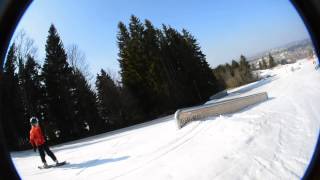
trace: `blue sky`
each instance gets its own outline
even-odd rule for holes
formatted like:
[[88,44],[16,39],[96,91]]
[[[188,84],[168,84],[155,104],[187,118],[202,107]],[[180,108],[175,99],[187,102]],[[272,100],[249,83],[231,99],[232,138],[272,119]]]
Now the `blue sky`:
[[180,30],[184,28],[190,31],[197,39],[211,67],[236,59],[242,54],[248,56],[291,42],[309,37],[308,33],[301,19],[289,1],[285,0],[164,0],[56,0],[52,1],[46,0],[34,0],[34,1],[24,15],[16,31],[16,32],[23,28],[29,36],[34,39],[38,49],[38,55],[40,62],[43,62],[45,55],[45,44],[50,24],[53,23],[56,27],[63,41],[65,48],[72,44],[77,44],[82,51],[86,54],[87,62],[90,67],[90,71],[94,76],[102,68],[115,72],[119,72],[119,66],[117,60],[117,56],[118,50],[116,41],[117,25],[120,20],[127,24],[131,14],[136,15],[140,20],[149,19],[157,27],[166,24]]

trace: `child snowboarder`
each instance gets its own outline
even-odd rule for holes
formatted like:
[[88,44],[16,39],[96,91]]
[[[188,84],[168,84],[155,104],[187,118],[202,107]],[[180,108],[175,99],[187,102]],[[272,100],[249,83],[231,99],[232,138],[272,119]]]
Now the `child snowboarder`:
[[48,165],[45,159],[45,152],[49,155],[54,162],[55,162],[57,166],[59,163],[56,157],[52,152],[47,145],[43,134],[38,122],[38,119],[35,117],[31,117],[30,120],[31,127],[30,134],[30,142],[33,148],[33,149],[35,153],[37,148],[38,149],[41,159],[44,165],[43,167],[47,169]]

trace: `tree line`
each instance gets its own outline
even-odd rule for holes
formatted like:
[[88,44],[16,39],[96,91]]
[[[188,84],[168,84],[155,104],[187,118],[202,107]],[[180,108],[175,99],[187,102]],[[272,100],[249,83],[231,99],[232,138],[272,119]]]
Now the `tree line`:
[[223,64],[225,65],[220,65],[213,69],[213,73],[216,77],[220,85],[221,86],[225,88],[232,88],[236,87],[253,82],[257,80],[259,78],[252,73],[252,69],[249,63],[246,59],[245,56],[241,55],[240,57],[240,61],[238,62],[234,60],[232,60],[231,65],[229,63]]
[[263,56],[261,61],[259,61],[259,69],[262,70],[272,68],[276,66],[276,63],[274,59],[270,53],[269,52],[268,59],[268,64],[265,58]]
[[[83,136],[102,132],[103,124],[99,117],[96,99],[96,94],[92,89],[81,68],[69,63],[68,56],[58,33],[54,25],[50,25],[45,50],[46,53],[44,62],[42,66],[38,63],[34,52],[29,50],[34,49],[34,45],[29,39],[25,40],[21,43],[17,40],[11,45],[7,54],[4,70],[2,74],[1,88],[2,110],[2,124],[4,128],[4,134],[7,140],[8,147],[11,149],[24,149],[29,147],[28,139],[30,126],[29,118],[35,116],[39,119],[47,138],[54,142],[62,142],[78,138]],[[69,55],[74,57],[74,53]]]
[[180,32],[170,26],[162,25],[161,29],[155,28],[149,20],[145,20],[143,24],[136,16],[131,16],[128,28],[122,21],[118,25],[119,31],[117,35],[119,50],[119,63],[121,68],[120,72],[123,87],[134,94],[144,118],[152,118],[159,114],[171,112],[180,107],[193,105],[205,101],[211,95],[222,89],[217,85],[216,80],[196,39],[188,31],[184,29]]
[[116,80],[103,69],[96,75],[95,88],[90,84],[84,61],[84,56],[75,46],[66,50],[55,26],[51,25],[49,29],[45,47],[45,60],[41,66],[38,62],[34,52],[33,43],[24,43],[23,46],[15,41],[10,47],[7,55],[1,82],[2,116],[5,136],[10,149],[21,149],[28,148],[29,118],[33,116],[38,117],[48,139],[53,143],[58,143],[93,135],[143,122],[173,113],[178,108],[195,105],[207,101],[210,96],[228,87],[230,83],[235,86],[234,82],[224,77],[228,75],[235,80],[239,80],[239,85],[253,81],[251,70],[244,56],[240,57],[240,63],[232,62],[231,69],[227,65],[211,69],[195,37],[191,33],[184,29],[180,32],[170,26],[164,25],[160,28],[155,28],[149,19],[142,22],[136,17],[132,15],[127,26],[122,22],[118,23],[117,44],[119,49],[118,56],[118,61],[120,65],[120,81]]

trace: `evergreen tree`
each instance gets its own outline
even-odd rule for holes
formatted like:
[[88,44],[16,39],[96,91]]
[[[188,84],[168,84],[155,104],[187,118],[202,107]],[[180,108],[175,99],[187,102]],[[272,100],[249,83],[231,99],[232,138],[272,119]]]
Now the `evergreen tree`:
[[44,79],[46,95],[46,104],[48,108],[48,121],[53,123],[56,128],[56,130],[60,131],[60,135],[63,139],[67,138],[72,137],[72,134],[75,134],[77,130],[75,130],[76,123],[74,120],[74,114],[71,112],[74,112],[73,105],[74,104],[72,96],[73,90],[71,78],[72,78],[72,70],[69,66],[67,60],[67,56],[63,47],[63,44],[60,38],[54,25],[51,25],[49,29],[49,34],[47,38],[46,47],[46,56],[42,71],[42,75]]
[[259,61],[259,69],[262,70],[263,70],[263,65],[261,61]]
[[233,60],[232,59],[232,64],[231,65],[232,69],[236,69],[239,68],[239,63],[237,61]]
[[224,75],[225,73],[225,69],[223,65],[220,65],[218,66],[212,70],[212,71],[214,75],[217,80],[218,85],[221,89],[222,90],[227,88],[227,86]]
[[[131,85],[135,83],[134,80],[137,76],[136,77],[137,71],[134,70],[135,68],[130,59],[131,59],[132,54],[134,54],[134,49],[131,49],[131,36],[126,26],[121,22],[120,21],[118,25],[119,31],[117,35],[119,51],[118,55],[118,59],[120,66],[120,74],[122,78],[122,83],[124,87],[121,88],[121,97],[122,101],[127,101],[127,103],[124,103],[124,107],[125,111],[124,112],[138,112],[140,113],[134,115],[134,118],[129,119],[130,122],[140,122],[144,119],[145,115],[143,108],[142,108],[140,103]],[[102,107],[100,103],[100,111],[99,109],[100,114],[106,114],[106,112],[102,113],[100,112],[103,112],[103,105]],[[101,117],[105,119],[105,121],[107,116],[103,116]],[[131,110],[136,109],[135,111]],[[124,122],[127,124],[127,121]]]
[[181,57],[180,49],[184,49],[179,46],[179,35],[177,31],[170,27],[163,25],[162,30],[159,34],[160,47],[161,51],[161,55],[163,70],[165,71],[166,79],[168,83],[169,93],[170,99],[174,100],[172,103],[175,108],[181,107],[187,104],[188,98],[193,97],[190,92],[187,88],[188,77],[185,77],[185,73],[183,69],[181,59],[184,59]]
[[148,87],[150,87],[150,91],[152,95],[150,97],[150,105],[153,105],[152,111],[156,112],[160,112],[167,108],[168,104],[167,102],[170,101],[170,94],[169,92],[166,73],[164,67],[164,63],[161,57],[160,43],[159,36],[159,32],[152,24],[149,20],[145,20],[145,29],[143,33],[143,49],[144,57],[143,55],[144,60],[147,64],[148,67],[147,72],[147,79]]
[[[214,87],[215,83],[212,83],[214,77],[213,77],[210,69],[206,61],[205,62],[205,57],[202,53],[194,38],[184,29],[182,34],[176,30],[170,27],[163,26],[163,34],[164,32],[162,43],[162,54],[164,55],[163,59],[165,59],[168,66],[169,74],[172,79],[173,83],[173,91],[176,96],[177,103],[178,107],[192,105],[198,103],[207,98],[207,92],[212,91],[212,87]],[[210,87],[206,91],[203,87]]]
[[144,114],[142,110],[139,106],[138,101],[131,91],[130,91],[124,87],[119,87],[120,100],[121,104],[121,109],[120,114],[121,114],[123,126],[127,126],[136,124],[145,121],[144,116]]
[[119,58],[123,87],[126,91],[130,91],[135,98],[142,109],[145,113],[146,117],[151,118],[155,117],[159,114],[164,113],[182,106],[195,104],[205,100],[211,95],[219,90],[217,82],[198,44],[196,39],[186,30],[182,30],[182,34],[173,28],[164,25],[162,30],[156,29],[149,20],[145,20],[144,24],[140,23],[139,19],[134,16],[131,16],[128,30],[121,21],[118,26],[119,30],[118,34]]
[[91,75],[88,71],[88,66],[85,61],[85,54],[79,49],[77,45],[74,44],[69,47],[67,52],[68,62],[72,69],[72,75],[73,77],[71,81],[72,87],[72,97],[74,104],[74,110],[73,115],[75,119],[74,122],[74,129],[78,135],[83,136],[87,135],[89,131],[90,134],[102,132],[104,129],[104,124],[98,113],[96,98],[96,95],[91,88],[90,83],[89,85],[87,78]]
[[233,77],[234,75],[234,71],[232,67],[229,63],[226,63],[225,65],[225,69],[228,74],[231,74],[229,75]]
[[100,73],[100,74],[97,75],[96,83],[97,91],[97,96],[99,107],[99,111],[100,115],[108,127],[109,128],[120,127],[124,124],[121,114],[122,116],[121,104],[120,95],[118,90],[114,82],[108,74],[102,69]]
[[121,22],[120,21],[118,25],[119,31],[117,35],[117,41],[119,50],[118,57],[119,57],[118,59],[120,67],[120,74],[122,78],[122,82],[125,84],[129,83],[129,78],[130,74],[129,69],[130,69],[129,62],[128,62],[130,57],[129,50],[130,35],[128,31],[126,26]]
[[242,84],[245,83],[251,82],[253,81],[253,77],[251,69],[249,63],[246,59],[245,56],[241,55],[240,58],[239,68],[243,82]]
[[192,59],[194,66],[189,66],[188,69],[193,70],[194,70],[192,76],[193,76],[196,87],[197,93],[201,94],[200,95],[200,101],[206,100],[213,94],[222,89],[217,86],[217,85],[215,77],[211,72],[211,67],[210,69],[209,65],[206,60],[205,56],[202,52],[200,47],[196,40],[187,30],[183,29],[182,31],[183,39],[186,41],[188,49],[191,52],[192,56],[191,55]]
[[267,69],[268,67],[266,60],[263,58],[262,59],[262,67],[263,69]]
[[233,60],[231,65],[230,66],[227,62],[225,65],[220,65],[216,68],[213,71],[214,75],[215,75],[220,83],[221,84],[225,86],[223,87],[231,88],[243,85],[252,82],[256,80],[252,73],[252,71],[251,67],[249,63],[246,59],[245,56],[241,55],[240,57],[240,61],[239,63]]
[[43,95],[43,93],[41,87],[41,78],[39,73],[40,69],[40,66],[30,54],[27,58],[24,68],[22,72],[22,78],[21,76],[22,81],[22,85],[25,96],[26,117],[38,116],[41,115],[42,110],[41,106]]
[[87,131],[88,131],[92,134],[93,133],[102,132],[104,129],[104,124],[101,119],[98,113],[98,109],[96,101],[96,94],[92,91],[90,86],[85,77],[81,71],[77,69],[74,69],[73,72],[74,89],[73,93],[74,105],[74,115],[76,123],[76,127],[79,131],[78,133],[82,135]]
[[28,127],[28,122],[24,118],[23,112],[22,101],[19,95],[19,88],[18,75],[14,72],[16,72],[16,66],[17,60],[15,44],[13,43],[10,47],[6,58],[6,62],[4,68],[3,78],[1,86],[2,90],[3,109],[0,110],[3,112],[2,122],[4,129],[4,133],[7,140],[8,147],[11,149],[18,149],[22,143],[26,140],[27,136],[28,129],[25,128]]
[[[238,68],[234,69],[232,67],[229,63],[226,63],[224,68],[225,68],[226,73],[225,74],[226,83],[228,86],[229,87],[235,87],[239,86],[244,83],[242,82],[244,81],[242,76],[241,76],[239,68],[240,68],[240,64]],[[236,73],[238,74],[235,74]]]
[[274,59],[270,53],[269,54],[269,68],[272,68],[276,66],[276,64],[274,60]]
[[129,32],[124,24],[120,22],[118,26],[120,30],[118,34],[118,45],[120,50],[119,55],[119,61],[121,69],[122,81],[124,86],[136,96],[138,100],[139,107],[141,107],[146,114],[150,112],[149,110],[150,106],[150,99],[145,97],[150,97],[150,87],[148,84],[148,64],[144,57],[145,56],[143,48],[143,33],[144,29],[143,25],[138,18],[132,15],[130,19],[129,28]]

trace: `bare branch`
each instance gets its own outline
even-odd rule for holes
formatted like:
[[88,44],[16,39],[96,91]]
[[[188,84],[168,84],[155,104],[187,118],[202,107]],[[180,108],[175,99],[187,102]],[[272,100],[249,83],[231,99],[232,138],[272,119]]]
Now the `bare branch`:
[[80,50],[78,46],[75,44],[71,44],[67,49],[68,63],[75,69],[79,70],[87,79],[91,79],[92,78],[89,72],[89,66],[86,62],[86,57],[84,52]]
[[18,58],[24,61],[26,60],[28,56],[32,56],[32,57],[36,58],[37,54],[37,50],[38,50],[33,39],[28,36],[25,31],[25,30],[21,29],[17,34],[14,40],[17,50],[17,54]]

